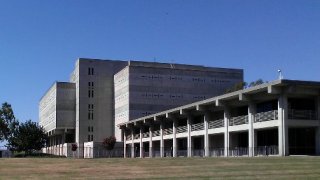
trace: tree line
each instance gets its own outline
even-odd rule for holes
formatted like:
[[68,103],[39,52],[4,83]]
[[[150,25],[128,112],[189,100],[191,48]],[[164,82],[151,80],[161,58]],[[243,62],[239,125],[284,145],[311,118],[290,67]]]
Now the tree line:
[[241,82],[237,83],[233,86],[225,91],[225,93],[229,93],[240,90],[247,88],[252,87],[263,84],[268,82],[269,81],[265,81],[261,79],[258,79],[258,80],[250,82],[250,83],[245,82]]
[[11,151],[20,152],[25,152],[25,155],[28,155],[35,151],[38,151],[45,147],[48,139],[48,137],[43,128],[36,123],[30,120],[23,122],[19,122],[16,118],[13,111],[12,106],[6,102],[1,105],[0,111],[0,142],[7,141],[6,147]]

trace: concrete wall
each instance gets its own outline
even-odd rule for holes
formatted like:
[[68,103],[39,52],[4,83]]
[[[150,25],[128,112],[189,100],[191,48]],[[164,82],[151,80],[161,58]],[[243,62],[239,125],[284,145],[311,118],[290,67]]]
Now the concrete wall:
[[[114,80],[113,75],[121,69],[127,65],[127,62],[121,61],[97,60],[91,59],[80,59],[76,62],[75,69],[71,76],[70,81],[75,82],[76,84],[76,142],[81,144],[81,143],[89,141],[88,136],[93,137],[93,141],[101,142],[105,138],[114,134]],[[88,118],[89,109],[88,105],[93,104],[93,119]],[[89,90],[94,90],[94,96],[89,98],[88,94]],[[92,76],[88,74],[89,68],[93,68],[94,72]],[[89,82],[93,82],[94,84],[93,88],[89,89],[88,85]],[[88,130],[92,128],[93,128],[93,132]]]
[[55,82],[52,86],[42,98],[39,105],[39,124],[44,127],[47,132],[58,129],[74,129],[75,121],[75,83],[59,82]]
[[57,99],[56,110],[57,128],[66,129],[74,129],[75,127],[75,109],[76,93],[75,84],[73,83],[57,83]]
[[48,132],[51,131],[56,128],[56,95],[57,89],[56,84],[55,82],[41,99],[39,105],[39,125],[43,127],[47,133]]
[[[175,64],[154,63],[130,61],[129,65],[114,76],[115,82],[115,125],[134,119],[156,113],[161,111],[166,110],[186,104],[216,96],[224,93],[226,89],[243,80],[243,71],[236,69],[215,68],[198,66]],[[117,140],[122,139],[120,129],[115,127],[116,136]]]

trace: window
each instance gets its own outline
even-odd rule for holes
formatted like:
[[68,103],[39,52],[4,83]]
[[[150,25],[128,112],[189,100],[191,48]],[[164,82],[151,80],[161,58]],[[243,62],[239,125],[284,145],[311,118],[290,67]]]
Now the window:
[[91,132],[93,132],[93,126],[91,126]]
[[89,120],[93,120],[93,111],[89,111],[88,114],[88,118]]
[[93,141],[93,135],[91,135],[91,141]]
[[93,89],[94,85],[94,82],[88,82],[88,85],[89,89]]
[[94,96],[94,91],[92,90],[88,90],[88,96],[89,98],[93,98]]
[[94,75],[94,68],[88,68],[88,75]]
[[90,135],[88,135],[88,143],[90,140]]

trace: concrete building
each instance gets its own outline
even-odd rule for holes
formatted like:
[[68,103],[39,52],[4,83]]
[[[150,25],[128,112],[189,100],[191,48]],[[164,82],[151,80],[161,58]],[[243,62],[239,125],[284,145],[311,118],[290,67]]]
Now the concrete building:
[[75,126],[75,105],[74,103],[76,98],[75,95],[76,88],[74,83],[62,82],[55,82],[49,89],[45,95],[41,99],[39,105],[39,125],[43,127],[50,137],[48,146],[52,146],[62,144],[66,142],[74,142]]
[[320,82],[301,81],[289,80],[277,80],[268,83],[207,99],[147,116],[123,123],[118,124],[124,135],[124,157],[162,157],[171,156],[175,157],[184,156],[188,157],[195,156],[245,156],[274,155],[280,156],[293,155],[320,155]]
[[126,66],[128,62],[124,61],[101,60],[91,59],[80,59],[76,61],[75,68],[71,75],[70,82],[76,83],[75,105],[76,109],[75,118],[75,141],[81,147],[84,142],[100,142],[105,138],[114,134],[114,125],[115,127],[114,119],[114,74]]
[[[130,120],[134,119],[166,110],[186,104],[205,99],[222,94],[229,88],[235,84],[243,81],[243,71],[236,69],[217,68],[200,66],[177,64],[155,63],[131,61],[124,68],[114,76],[115,90],[115,123],[117,124],[130,121]],[[115,134],[117,139],[122,141],[121,131],[115,126]]]
[[[70,78],[70,83],[57,83],[48,91],[40,101],[39,110],[39,123],[44,126],[50,137],[49,147],[55,146],[54,150],[55,154],[66,154],[66,152],[61,150],[61,147],[68,147],[71,145],[62,145],[66,141],[65,135],[73,131],[74,138],[74,142],[78,143],[80,156],[83,156],[83,147],[88,145],[93,148],[95,142],[100,143],[105,138],[115,134],[115,119],[119,122],[127,122],[134,118],[142,117],[142,116],[179,106],[183,104],[196,101],[221,94],[236,83],[243,81],[243,70],[205,67],[200,66],[158,63],[134,61],[102,60],[80,58],[76,63]],[[67,84],[74,87],[68,90],[68,98],[64,88],[60,88],[60,84]],[[58,122],[73,122],[72,126],[60,126]],[[73,110],[69,107],[63,106],[67,100],[72,104]],[[118,131],[118,141],[122,140],[120,131]],[[59,98],[59,91],[66,95]],[[67,115],[64,108],[69,110]],[[62,112],[60,116],[56,115]],[[73,112],[73,116],[69,114]]]

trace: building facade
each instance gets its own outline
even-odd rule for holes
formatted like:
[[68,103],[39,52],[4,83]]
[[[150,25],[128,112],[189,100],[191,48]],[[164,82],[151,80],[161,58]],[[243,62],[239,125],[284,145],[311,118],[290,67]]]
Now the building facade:
[[281,156],[292,155],[320,155],[320,82],[284,80],[277,80],[272,82],[207,99],[140,118],[124,123],[118,124],[124,135],[124,157],[164,157],[171,156],[176,157],[183,156],[187,157],[198,156],[202,156],[206,157],[213,156],[246,156],[275,155]]
[[[50,141],[49,146],[55,146],[54,154],[65,154],[60,148],[68,147],[71,145],[63,145],[66,141],[66,135],[73,133],[74,138],[73,142],[78,143],[80,156],[83,156],[84,143],[93,142],[101,143],[105,137],[116,135],[118,141],[122,141],[121,131],[116,128],[116,122],[123,123],[142,116],[168,109],[224,93],[225,90],[235,84],[243,81],[243,70],[239,69],[228,69],[189,65],[157,63],[150,62],[86,59],[79,58],[75,64],[75,68],[71,74],[70,83],[62,83],[71,87],[66,94],[66,88],[59,87],[61,83],[56,83],[44,96],[40,101],[39,108],[39,123],[44,127],[50,137]],[[69,122],[68,127],[64,127],[57,125],[61,122]],[[63,92],[60,99],[58,91]],[[68,105],[64,104],[68,101]]]
[[[126,67],[124,68],[114,76],[115,90],[115,123],[118,124],[132,120],[141,117],[177,107],[186,104],[216,96],[222,94],[233,85],[243,81],[243,71],[236,69],[217,68],[200,66],[176,64],[157,63],[130,61]],[[115,126],[115,135],[117,139],[122,141],[123,139],[120,129]]]
[[39,105],[39,125],[43,127],[48,134],[50,138],[49,139],[48,145],[51,146],[62,144],[70,142],[74,142],[75,126],[75,105],[74,103],[76,98],[75,95],[76,88],[74,83],[62,82],[55,82],[49,89],[45,95],[41,99]]
[[76,84],[75,105],[76,109],[75,114],[75,141],[81,148],[84,142],[89,142],[93,141],[100,142],[105,138],[114,134],[114,125],[115,127],[114,118],[114,74],[119,71],[127,65],[127,61],[100,60],[92,59],[78,59],[75,65],[75,68],[71,75],[70,81]]

